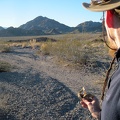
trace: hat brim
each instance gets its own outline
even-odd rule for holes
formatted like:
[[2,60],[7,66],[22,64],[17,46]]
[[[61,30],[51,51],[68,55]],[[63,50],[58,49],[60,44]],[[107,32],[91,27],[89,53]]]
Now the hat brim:
[[[120,6],[120,2],[117,2],[117,0],[115,0],[114,2],[112,2],[111,1],[105,4],[92,5],[88,3],[83,3],[83,5],[86,9],[90,10],[90,11],[94,11],[94,12],[102,12],[102,11],[107,11],[108,10],[114,9]],[[115,2],[116,1],[116,2]]]

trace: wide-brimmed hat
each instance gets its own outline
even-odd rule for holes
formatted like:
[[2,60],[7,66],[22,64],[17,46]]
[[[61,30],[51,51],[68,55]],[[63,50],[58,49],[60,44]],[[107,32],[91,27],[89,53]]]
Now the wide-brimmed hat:
[[83,3],[83,5],[86,9],[97,12],[100,12],[109,10],[114,9],[120,6],[120,0],[91,0],[91,3]]

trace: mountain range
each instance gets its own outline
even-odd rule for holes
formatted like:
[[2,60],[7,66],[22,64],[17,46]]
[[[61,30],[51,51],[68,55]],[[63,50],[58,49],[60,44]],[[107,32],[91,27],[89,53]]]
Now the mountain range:
[[88,21],[81,23],[75,27],[70,27],[52,19],[46,18],[48,17],[39,16],[34,19],[18,27],[19,28],[10,27],[6,29],[1,26],[0,27],[0,35],[1,37],[6,36],[26,36],[43,35],[49,35],[58,34],[73,33],[90,32],[101,32],[102,30],[102,23],[98,22]]

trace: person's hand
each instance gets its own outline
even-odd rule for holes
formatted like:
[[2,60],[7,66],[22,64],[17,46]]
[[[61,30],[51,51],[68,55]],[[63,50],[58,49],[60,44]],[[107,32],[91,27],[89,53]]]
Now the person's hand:
[[99,117],[100,119],[100,113],[101,109],[100,108],[99,101],[95,96],[91,99],[93,100],[90,100],[90,101],[84,98],[82,98],[81,102],[80,102],[83,108],[87,108],[90,112],[93,117],[98,119]]

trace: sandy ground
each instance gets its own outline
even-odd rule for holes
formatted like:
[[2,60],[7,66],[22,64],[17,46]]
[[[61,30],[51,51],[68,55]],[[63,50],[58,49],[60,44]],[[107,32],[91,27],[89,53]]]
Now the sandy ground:
[[32,50],[31,48],[26,48],[14,47],[10,53],[0,53],[0,60],[3,60],[10,63],[14,67],[11,72],[8,72],[0,73],[0,120],[92,120],[91,116],[90,116],[88,111],[84,109],[80,106],[78,97],[77,96],[77,92],[84,86],[90,92],[94,94],[99,97],[100,95],[101,86],[98,84],[100,75],[96,75],[91,73],[85,69],[74,69],[65,64],[59,65],[61,64],[56,64],[56,58],[51,56],[46,56],[38,54],[36,54],[37,50],[37,49]]

